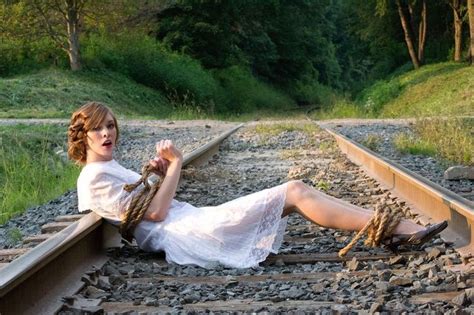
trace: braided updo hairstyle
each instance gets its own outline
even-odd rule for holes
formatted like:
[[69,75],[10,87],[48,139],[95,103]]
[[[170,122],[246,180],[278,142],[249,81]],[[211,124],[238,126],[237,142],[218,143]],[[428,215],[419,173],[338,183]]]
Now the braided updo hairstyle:
[[115,116],[109,107],[101,103],[92,101],[85,104],[72,114],[71,120],[68,129],[68,157],[80,164],[86,164],[87,156],[87,132],[93,128],[99,126],[106,117],[110,113],[113,118],[117,133],[116,142],[118,141],[119,133],[118,125]]

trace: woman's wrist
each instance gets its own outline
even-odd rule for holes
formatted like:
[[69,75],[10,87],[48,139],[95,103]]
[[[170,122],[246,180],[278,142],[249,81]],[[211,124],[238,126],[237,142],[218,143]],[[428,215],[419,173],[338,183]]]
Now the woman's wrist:
[[183,163],[183,159],[182,157],[178,157],[174,159],[175,160],[170,161],[170,166],[172,165],[176,165],[180,167],[181,167]]

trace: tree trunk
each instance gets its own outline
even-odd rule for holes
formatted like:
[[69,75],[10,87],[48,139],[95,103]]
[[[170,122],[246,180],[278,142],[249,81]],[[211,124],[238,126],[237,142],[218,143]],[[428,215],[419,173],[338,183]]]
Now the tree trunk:
[[470,52],[469,57],[470,55],[470,61],[471,65],[474,65],[474,0],[469,0],[467,1],[468,11],[469,20],[470,36]]
[[[415,69],[417,69],[420,67],[420,63],[417,56],[414,46],[413,41],[413,33],[411,30],[411,26],[408,21],[403,8],[400,2],[400,0],[396,1],[401,22],[405,37],[405,39],[409,54]],[[474,0],[469,0],[472,1]]]
[[80,31],[79,28],[79,24],[78,1],[74,0],[66,0],[66,20],[67,26],[68,44],[68,48],[67,52],[69,57],[70,65],[72,71],[76,71],[81,69],[82,65],[81,66],[80,50],[79,35]]
[[418,47],[418,59],[421,64],[425,63],[424,62],[424,51],[426,39],[427,23],[427,13],[426,0],[423,0],[422,5],[421,18],[419,26]]
[[454,20],[454,61],[460,62],[462,57],[462,28],[461,5],[461,0],[453,0],[452,4]]

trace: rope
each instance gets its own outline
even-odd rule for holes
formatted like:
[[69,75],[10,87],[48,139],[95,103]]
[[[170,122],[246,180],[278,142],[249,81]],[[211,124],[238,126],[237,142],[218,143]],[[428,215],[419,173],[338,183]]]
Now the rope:
[[153,198],[161,186],[162,178],[156,182],[150,185],[148,178],[151,174],[154,168],[149,164],[145,164],[142,169],[142,176],[136,183],[124,185],[123,189],[128,192],[131,192],[143,183],[144,187],[139,191],[135,195],[132,199],[128,208],[125,213],[124,217],[121,222],[119,230],[123,238],[129,242],[131,242],[133,238],[133,232],[135,228],[142,219],[150,204]]
[[367,232],[367,238],[364,243],[365,245],[373,247],[380,246],[381,241],[391,236],[393,231],[403,217],[402,211],[397,211],[391,208],[387,203],[387,199],[385,198],[381,202],[377,203],[374,214],[364,227],[362,230],[360,230],[347,246],[340,250],[338,254],[341,257],[345,256],[349,251],[362,236]]

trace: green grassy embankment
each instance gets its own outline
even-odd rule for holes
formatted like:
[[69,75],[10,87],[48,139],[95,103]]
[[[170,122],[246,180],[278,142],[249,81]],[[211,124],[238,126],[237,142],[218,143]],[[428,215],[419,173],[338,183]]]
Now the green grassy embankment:
[[0,118],[69,118],[72,112],[85,102],[93,100],[103,102],[109,105],[118,115],[133,118],[161,118],[169,115],[171,110],[167,99],[157,91],[136,83],[124,76],[113,72],[85,72],[77,73],[51,68],[53,69],[44,69],[32,74],[21,75],[10,78],[0,78]]
[[363,118],[417,118],[439,116],[443,117],[450,116],[474,116],[474,67],[461,63],[447,62],[428,65],[426,65],[417,70],[408,71],[377,82],[365,89],[356,98],[353,102],[346,99],[341,99],[333,106],[321,112],[315,113],[313,117],[321,119],[354,117]]
[[394,98],[388,99],[381,109],[380,113],[380,117],[414,117],[437,116],[455,116],[474,115],[474,67],[456,63],[449,62],[424,66],[418,70],[408,72],[392,79],[388,84],[392,87],[394,94]]

